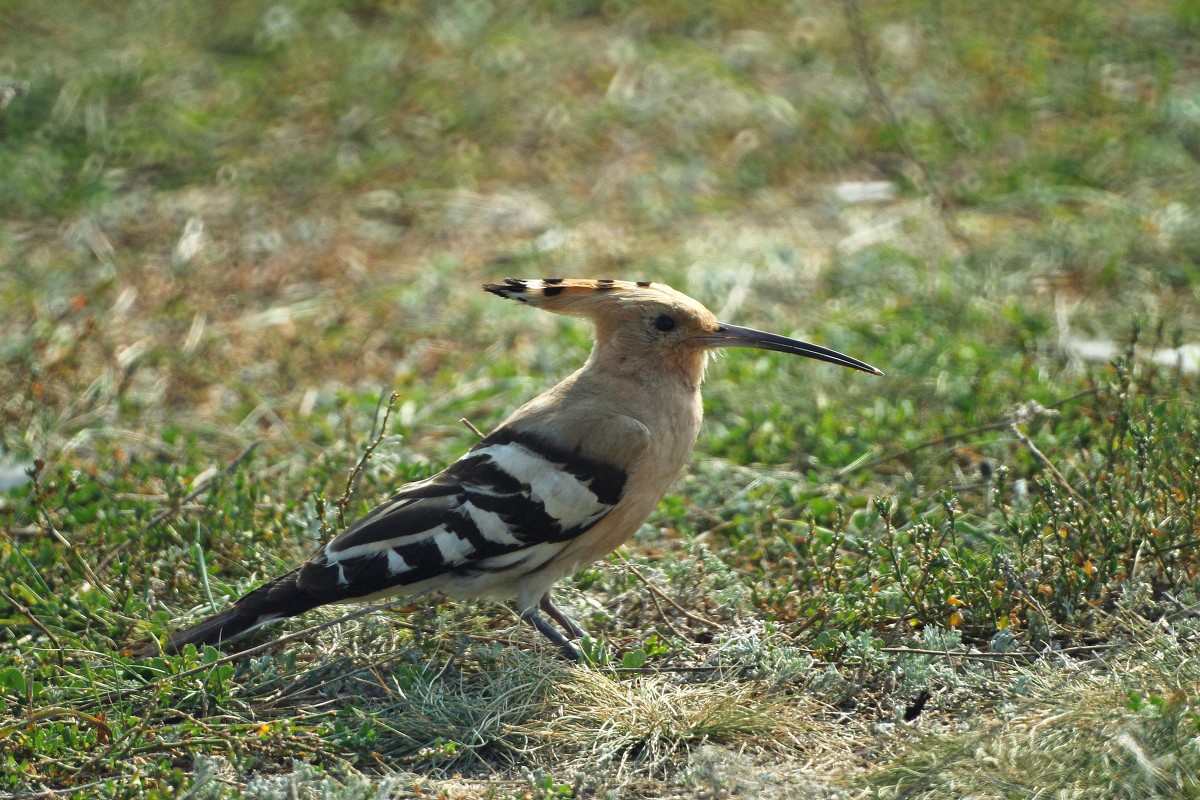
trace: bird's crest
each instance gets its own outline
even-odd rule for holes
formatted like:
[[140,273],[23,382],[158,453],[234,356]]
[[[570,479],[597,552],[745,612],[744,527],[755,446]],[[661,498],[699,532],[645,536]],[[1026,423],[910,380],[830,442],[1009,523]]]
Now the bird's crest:
[[528,280],[508,278],[502,283],[482,285],[485,290],[499,296],[535,306],[553,312],[571,315],[590,316],[604,309],[610,312],[616,307],[657,301],[700,308],[699,304],[668,286],[648,281],[630,281],[606,279],[549,278]]

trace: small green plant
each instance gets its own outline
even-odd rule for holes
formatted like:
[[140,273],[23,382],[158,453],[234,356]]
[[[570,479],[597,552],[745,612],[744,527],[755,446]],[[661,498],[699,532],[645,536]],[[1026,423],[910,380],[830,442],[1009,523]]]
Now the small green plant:
[[577,796],[572,784],[557,780],[553,775],[527,770],[525,770],[525,777],[529,784],[529,791],[521,796],[530,800],[553,800],[557,798],[572,798]]

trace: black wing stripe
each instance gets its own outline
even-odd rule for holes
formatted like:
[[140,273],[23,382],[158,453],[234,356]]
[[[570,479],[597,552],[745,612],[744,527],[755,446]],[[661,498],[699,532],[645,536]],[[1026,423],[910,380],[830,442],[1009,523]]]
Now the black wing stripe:
[[349,552],[354,548],[380,543],[402,536],[420,536],[440,526],[446,514],[461,504],[461,499],[453,495],[416,500],[408,498],[390,500],[370,515],[361,519],[328,544],[325,552],[335,561],[337,554]]
[[410,584],[445,572],[447,565],[433,536],[397,547],[391,548],[407,563],[408,569],[398,573],[390,573],[392,584]]
[[[475,552],[483,556],[489,555],[492,548],[499,547],[498,543],[484,535],[473,518],[460,507],[444,516],[444,524],[448,531],[471,545]],[[503,550],[495,550],[495,552],[503,552]]]
[[471,502],[480,510],[497,514],[508,528],[512,536],[524,543],[532,543],[545,540],[556,540],[563,532],[561,523],[546,512],[542,503],[526,496],[518,495],[495,496],[479,495],[471,497]]
[[464,488],[480,493],[497,494],[515,494],[530,491],[530,486],[495,463],[491,457],[481,454],[466,456],[450,468],[458,484]]
[[597,462],[590,464],[577,461],[569,461],[561,465],[582,482],[587,484],[600,502],[611,507],[619,502],[623,494],[627,477],[626,473],[621,469]]
[[474,448],[472,452],[494,445],[515,444],[533,452],[572,475],[582,483],[586,484],[601,503],[612,506],[618,503],[624,491],[627,475],[623,469],[588,456],[577,450],[567,449],[536,433],[500,429],[487,437]]
[[553,559],[553,555],[538,555],[541,546],[572,540],[593,526],[620,501],[627,479],[625,471],[535,434],[501,430],[480,442],[472,451],[439,475],[404,488],[327,545],[301,571],[298,581],[308,593],[325,598],[323,602],[369,596],[411,585],[448,572],[501,572],[522,567],[529,559]]

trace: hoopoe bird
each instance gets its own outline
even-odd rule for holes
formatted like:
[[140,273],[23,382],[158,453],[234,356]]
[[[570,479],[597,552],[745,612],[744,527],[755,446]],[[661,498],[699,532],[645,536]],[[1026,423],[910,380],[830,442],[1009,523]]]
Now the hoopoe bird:
[[586,633],[550,599],[553,584],[616,549],[641,527],[688,459],[702,422],[701,385],[709,352],[719,347],[749,347],[800,355],[878,375],[884,374],[866,363],[815,344],[720,322],[699,302],[661,283],[608,280],[563,279],[511,280],[482,287],[488,292],[554,313],[587,318],[595,325],[595,345],[584,367],[518,409],[463,456],[434,477],[408,484],[318,550],[305,564],[244,595],[231,608],[168,637],[165,650],[176,651],[186,644],[219,644],[252,629],[327,604],[438,592],[453,598],[513,599],[520,617],[573,660],[581,656],[573,641]]

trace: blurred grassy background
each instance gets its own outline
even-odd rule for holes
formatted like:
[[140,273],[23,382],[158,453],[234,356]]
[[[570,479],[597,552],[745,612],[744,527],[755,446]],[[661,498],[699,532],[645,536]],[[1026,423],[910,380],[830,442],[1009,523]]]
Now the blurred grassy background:
[[[1194,736],[1197,676],[1172,660],[1193,636],[1197,555],[1196,375],[1200,359],[1200,6],[1193,0],[1041,3],[636,2],[79,2],[10,0],[0,19],[0,237],[0,617],[2,792],[79,788],[118,797],[184,791],[253,795],[252,777],[342,792],[423,790],[453,796],[564,796],[570,793],[994,796],[1043,790],[1141,797],[1195,791],[1200,760],[1181,743]],[[130,667],[120,649],[297,561],[337,522],[321,499],[336,500],[380,417],[380,395],[400,393],[384,442],[359,481],[346,513],[362,512],[398,482],[438,470],[474,441],[460,416],[485,429],[586,357],[590,333],[575,323],[495,301],[477,287],[505,275],[652,278],[693,294],[728,321],[816,340],[884,368],[884,380],[744,351],[713,365],[696,462],[628,551],[653,584],[718,625],[692,628],[616,560],[583,572],[565,594],[626,665],[718,670],[730,697],[675,696],[653,676],[534,679],[549,663],[505,613],[488,604],[441,607],[425,639],[383,618],[227,673],[170,679],[215,652]],[[1065,679],[1117,727],[1099,742],[1059,736],[1018,759],[971,757],[1012,733],[1008,720],[1056,719]],[[1035,658],[1063,651],[1115,678],[1085,686]],[[483,697],[516,716],[494,729],[467,714]],[[1058,780],[1021,764],[1064,763],[1064,753],[1090,753]],[[878,732],[912,712],[937,721],[918,734]],[[302,749],[331,774],[295,773],[290,758]],[[614,729],[600,697],[632,714],[631,732]],[[1131,663],[1085,660],[1108,648],[1145,655]],[[470,635],[519,641],[499,656]],[[936,737],[979,713],[985,722],[957,736]],[[556,728],[545,709],[586,708]],[[713,710],[722,728],[669,709]],[[652,739],[639,739],[656,709],[667,715]]]

